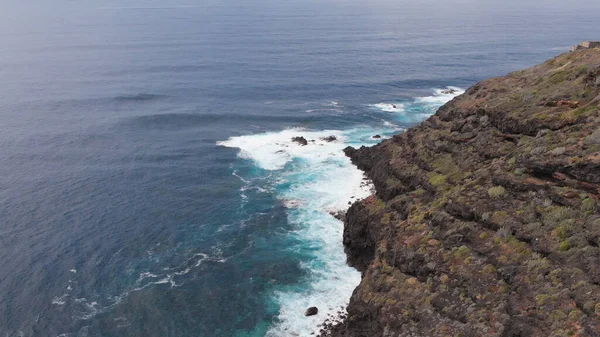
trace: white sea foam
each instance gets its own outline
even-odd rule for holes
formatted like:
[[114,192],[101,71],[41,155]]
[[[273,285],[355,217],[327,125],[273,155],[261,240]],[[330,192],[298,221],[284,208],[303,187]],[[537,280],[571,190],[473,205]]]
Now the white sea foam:
[[450,101],[455,97],[464,93],[465,92],[463,89],[456,87],[450,86],[443,89],[434,89],[434,94],[431,96],[419,97],[415,99],[415,103],[420,104],[428,104],[432,105],[436,108]]
[[[312,162],[320,162],[329,158],[331,153],[343,156],[341,150],[345,147],[343,133],[337,130],[315,131],[310,131],[298,128],[284,130],[280,132],[270,132],[261,134],[235,137],[217,143],[217,145],[241,149],[237,156],[247,159],[250,159],[259,167],[266,170],[279,170],[284,168],[284,166],[295,158],[302,159]],[[302,136],[309,141],[309,145],[304,146],[292,141],[292,137]],[[321,139],[333,135],[337,140],[332,142],[328,142]]]
[[379,104],[375,104],[369,105],[372,107],[381,111],[395,113],[400,113],[405,112],[405,108],[404,104],[400,103],[377,103]]
[[[349,200],[364,198],[370,194],[369,186],[361,186],[363,174],[352,166],[347,158],[337,157],[319,165],[307,165],[301,175],[311,176],[300,180],[288,190],[282,193],[284,198],[291,198],[302,201],[298,208],[290,210],[288,216],[290,222],[300,225],[298,230],[290,235],[298,237],[304,246],[318,251],[310,261],[306,261],[302,267],[308,270],[310,277],[309,283],[302,291],[286,289],[280,290],[274,295],[280,306],[279,322],[271,328],[267,336],[284,336],[288,335],[309,336],[311,332],[318,332],[317,325],[326,318],[344,310],[354,289],[360,283],[360,273],[346,265],[346,260],[342,242],[343,224],[327,212],[347,209]],[[320,310],[316,316],[308,317],[303,316],[304,309],[315,305]]]
[[62,306],[66,303],[66,300],[68,296],[68,294],[64,294],[60,296],[55,296],[52,300],[51,302],[53,305]]
[[[288,235],[298,238],[293,242],[301,242],[298,246],[290,247],[289,250],[317,252],[302,265],[309,275],[301,287],[286,288],[278,289],[273,295],[280,307],[278,322],[272,327],[266,336],[310,336],[310,332],[318,332],[317,324],[345,309],[353,290],[360,281],[360,273],[347,265],[342,242],[343,224],[328,213],[347,209],[350,202],[369,196],[371,192],[371,184],[365,183],[363,173],[353,166],[342,150],[349,145],[357,146],[372,141],[372,136],[377,133],[392,132],[396,129],[388,127],[380,130],[368,128],[356,129],[344,131],[335,130],[313,131],[297,128],[254,135],[234,137],[217,144],[224,146],[238,148],[241,157],[251,160],[260,168],[277,172],[276,182],[287,183],[286,188],[276,189],[277,197],[288,207],[288,220],[297,226],[297,230]],[[319,312],[316,316],[304,317],[304,310],[311,306],[318,306]],[[308,140],[308,145],[302,146],[292,141],[292,137],[303,137]],[[336,137],[336,141],[330,142],[321,139],[332,135]]]
[[450,86],[443,89],[433,89],[433,95],[415,98],[412,102],[398,103],[380,103],[369,105],[372,108],[383,112],[402,113],[409,114],[414,112],[414,110],[422,111],[414,115],[418,121],[423,119],[434,113],[437,108],[459,95],[464,93],[463,89],[456,87]]

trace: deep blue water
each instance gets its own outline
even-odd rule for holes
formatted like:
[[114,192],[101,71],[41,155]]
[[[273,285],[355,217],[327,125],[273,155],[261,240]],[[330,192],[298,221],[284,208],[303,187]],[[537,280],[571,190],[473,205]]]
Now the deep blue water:
[[[359,190],[361,176],[340,153],[345,145],[376,144],[373,134],[388,136],[420,121],[452,96],[439,94],[447,86],[465,88],[484,78],[531,66],[562,52],[580,40],[600,38],[597,22],[600,5],[594,1],[443,1],[279,1],[92,0],[4,2],[0,22],[0,336],[186,336],[221,337],[306,335],[325,317],[344,306],[360,276],[344,264],[341,243],[342,225],[327,213],[369,193]],[[303,135],[316,143],[301,147],[289,142],[292,135]],[[318,317],[304,318],[304,310],[315,303],[322,309]],[[338,139],[330,144],[318,138],[334,134]]]

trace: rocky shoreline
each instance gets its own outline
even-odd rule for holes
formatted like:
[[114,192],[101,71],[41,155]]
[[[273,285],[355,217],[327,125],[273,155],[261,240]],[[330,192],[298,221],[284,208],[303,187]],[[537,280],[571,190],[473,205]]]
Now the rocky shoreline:
[[344,243],[349,264],[361,271],[362,281],[353,294],[344,319],[325,322],[320,335],[334,337],[496,336],[518,337],[600,336],[600,50],[581,50],[559,56],[536,67],[480,82],[438,110],[436,114],[420,125],[370,148],[346,148],[345,153],[374,183],[376,194],[352,204],[344,218]]

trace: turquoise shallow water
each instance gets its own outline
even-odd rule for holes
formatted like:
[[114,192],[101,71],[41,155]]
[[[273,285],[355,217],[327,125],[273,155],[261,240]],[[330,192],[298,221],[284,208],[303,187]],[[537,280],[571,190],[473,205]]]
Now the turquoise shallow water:
[[[369,193],[360,174],[341,153],[342,147],[375,144],[374,134],[388,137],[423,120],[453,95],[440,94],[447,87],[467,88],[478,80],[533,65],[568,49],[575,41],[600,37],[595,15],[600,9],[595,1],[577,1],[567,4],[506,1],[395,2],[319,1],[288,3],[277,1],[120,1],[55,2],[37,1],[22,3],[8,1],[0,14],[0,295],[0,336],[307,336],[321,319],[342,310],[360,276],[344,264],[340,223],[328,214]],[[305,319],[303,312],[310,305],[320,306],[320,316]],[[302,148],[290,141],[292,135],[316,141]],[[320,137],[336,135],[336,142],[320,141]]]

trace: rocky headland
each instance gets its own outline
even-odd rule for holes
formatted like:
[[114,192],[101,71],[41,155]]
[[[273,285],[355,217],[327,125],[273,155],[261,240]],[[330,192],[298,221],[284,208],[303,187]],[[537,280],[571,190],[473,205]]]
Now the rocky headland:
[[349,263],[362,272],[362,281],[353,294],[345,321],[323,332],[322,336],[345,337],[530,336],[548,337],[569,336],[600,336],[600,49],[590,49],[564,54],[535,67],[478,83],[440,109],[420,125],[370,148],[347,148],[345,152],[359,168],[365,171],[377,189],[375,194],[352,205],[345,216],[344,241]]

